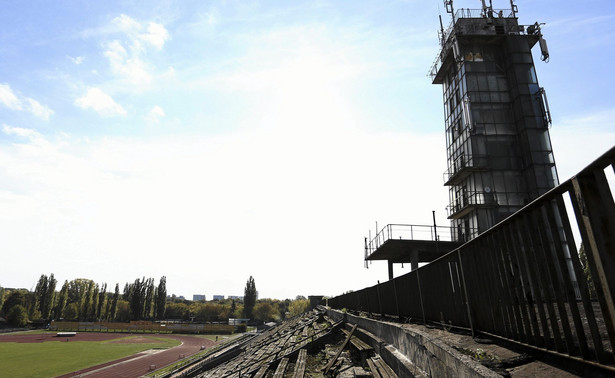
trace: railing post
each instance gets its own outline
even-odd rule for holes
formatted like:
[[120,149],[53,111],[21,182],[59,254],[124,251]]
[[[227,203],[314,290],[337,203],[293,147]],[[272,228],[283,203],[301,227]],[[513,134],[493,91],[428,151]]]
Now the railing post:
[[416,272],[418,287],[419,297],[421,308],[422,313],[423,317],[423,323],[426,324],[426,320],[424,306],[423,301],[422,290],[419,275],[419,270],[414,271]]
[[588,173],[571,178],[574,190],[574,195],[571,194],[571,199],[584,245],[587,251],[587,257],[592,276],[596,283],[596,291],[604,317],[604,321],[609,334],[611,346],[615,348],[615,303],[614,299],[615,289],[615,206],[604,171],[600,168],[595,168]]
[[401,319],[401,316],[399,308],[399,302],[397,290],[396,285],[396,280],[393,280],[393,284],[395,300],[396,308],[398,319]]
[[472,335],[473,339],[475,336],[475,332],[471,310],[471,307],[466,286],[465,275],[464,271],[461,257],[460,253],[460,249],[457,249],[457,254],[460,268],[462,281],[463,289],[466,305],[466,307],[468,318],[470,325]]
[[380,293],[380,287],[379,289],[380,283],[378,279],[377,284],[377,296],[379,309],[379,313],[382,317],[384,315],[382,311],[382,307]]

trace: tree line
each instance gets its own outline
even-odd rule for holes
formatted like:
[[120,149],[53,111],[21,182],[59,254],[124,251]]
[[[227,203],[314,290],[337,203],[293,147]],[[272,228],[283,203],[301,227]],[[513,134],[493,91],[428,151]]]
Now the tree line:
[[0,288],[0,315],[4,315],[10,323],[16,326],[24,326],[28,321],[43,322],[49,322],[53,320],[96,321],[113,321],[146,320],[164,319],[166,300],[166,276],[161,277],[156,287],[153,278],[136,279],[133,283],[126,283],[122,295],[117,282],[113,292],[107,291],[108,287],[106,283],[99,284],[89,279],[78,278],[70,281],[66,280],[59,291],[57,291],[57,282],[53,273],[48,276],[44,274],[40,277],[33,292],[24,289],[8,290]]
[[302,296],[298,296],[293,300],[287,299],[283,300],[273,299],[258,299],[256,286],[254,278],[250,276],[244,289],[244,296],[242,300],[228,299],[208,301],[194,301],[173,299],[167,303],[166,311],[167,319],[200,322],[225,322],[230,318],[255,320],[260,322],[279,321],[302,313],[309,308],[309,300]]
[[167,299],[166,276],[161,277],[156,286],[154,278],[137,278],[131,283],[126,282],[121,293],[119,284],[115,284],[114,290],[109,290],[106,283],[99,284],[89,279],[78,278],[70,281],[66,280],[61,288],[57,291],[57,281],[52,272],[49,276],[42,274],[33,292],[23,289],[6,290],[0,287],[0,316],[4,316],[13,325],[23,327],[30,321],[45,323],[54,320],[87,321],[110,321],[125,322],[133,320],[171,320],[201,322],[227,322],[229,318],[253,319],[262,322],[277,321],[300,314],[309,307],[309,302],[304,296],[297,296],[294,300],[258,299],[255,281],[251,275],[245,285],[243,300],[229,299],[224,300],[200,301],[181,300],[173,296]]

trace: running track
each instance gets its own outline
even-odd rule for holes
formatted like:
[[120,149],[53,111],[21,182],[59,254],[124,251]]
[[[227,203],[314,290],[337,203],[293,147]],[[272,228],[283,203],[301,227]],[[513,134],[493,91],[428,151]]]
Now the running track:
[[[182,344],[172,348],[151,353],[142,353],[114,361],[73,372],[60,376],[63,378],[78,376],[93,378],[111,377],[126,378],[136,378],[151,372],[150,368],[153,364],[158,369],[184,358],[188,357],[200,351],[202,346],[206,348],[213,346],[215,342],[208,339],[185,335],[179,335],[171,334],[167,335],[155,334],[154,337],[169,338],[179,340]],[[58,338],[50,335],[20,335],[13,337],[6,335],[2,335],[0,341],[27,342],[39,342],[60,341]],[[82,341],[107,340],[117,338],[125,338],[128,334],[83,333],[79,333],[71,340]],[[146,333],[138,336],[148,336]]]

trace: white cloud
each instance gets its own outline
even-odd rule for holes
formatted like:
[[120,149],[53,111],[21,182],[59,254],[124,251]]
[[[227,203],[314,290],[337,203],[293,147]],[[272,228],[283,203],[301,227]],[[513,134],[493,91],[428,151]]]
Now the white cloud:
[[164,110],[160,106],[156,105],[149,111],[146,117],[147,120],[154,123],[158,123],[159,122],[161,118],[165,116],[165,114]]
[[31,98],[25,98],[26,102],[28,103],[30,112],[37,117],[45,120],[49,120],[50,116],[54,114],[54,111],[47,106],[41,104],[37,101]]
[[[32,157],[41,156],[41,151],[45,151],[53,147],[48,142],[43,135],[34,130],[25,128],[15,127],[4,124],[2,126],[2,132],[7,135],[11,136],[15,136],[22,139],[21,143],[16,141],[15,145],[19,147],[22,154]],[[0,167],[3,166],[1,159],[0,160]]]
[[2,131],[8,135],[15,135],[26,138],[31,141],[36,141],[42,139],[42,135],[34,130],[16,127],[8,125],[3,125]]
[[134,33],[138,32],[141,28],[141,24],[135,20],[125,14],[121,14],[121,15],[117,17],[112,20],[112,24],[118,27],[119,30],[126,33]]
[[122,76],[130,82],[139,85],[148,84],[151,80],[151,76],[147,70],[146,63],[139,58],[137,54],[131,53],[126,50],[120,41],[115,40],[107,44],[107,50],[103,53],[109,60],[112,72],[121,76]]
[[119,104],[114,101],[113,98],[98,88],[90,87],[84,96],[76,99],[74,103],[77,106],[83,109],[93,109],[102,116],[107,117],[118,116],[122,116],[127,114],[126,110]]
[[68,57],[74,64],[79,65],[86,59],[84,57],[80,56],[74,57],[70,57],[70,56]]
[[108,59],[112,72],[133,84],[140,86],[146,85],[150,83],[153,75],[150,73],[153,69],[145,58],[147,53],[147,47],[152,46],[157,50],[161,50],[166,42],[170,37],[168,32],[161,23],[148,22],[146,27],[134,19],[124,14],[113,19],[111,23],[115,28],[116,32],[123,35],[119,38],[111,41],[104,44],[105,48],[103,55]]
[[15,110],[24,110],[29,112],[33,115],[44,120],[49,120],[50,116],[54,114],[53,110],[47,106],[40,103],[32,98],[19,96],[13,92],[9,84],[0,84],[0,102],[10,109]]
[[169,38],[169,34],[163,25],[151,22],[147,26],[147,32],[139,35],[139,38],[155,47],[159,50],[163,47],[165,43]]
[[0,102],[10,109],[17,110],[21,110],[22,106],[21,102],[17,97],[8,84],[0,84]]

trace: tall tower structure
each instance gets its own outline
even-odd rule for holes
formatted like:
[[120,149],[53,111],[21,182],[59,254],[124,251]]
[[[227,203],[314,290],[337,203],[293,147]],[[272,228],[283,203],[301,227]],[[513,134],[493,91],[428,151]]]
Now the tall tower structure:
[[543,60],[548,62],[548,51],[538,23],[528,26],[519,25],[514,0],[510,0],[510,9],[494,9],[491,1],[481,0],[481,9],[453,9],[453,0],[444,0],[445,9],[452,17],[452,22],[446,30],[441,24],[440,37],[441,51],[430,73],[434,84],[442,84],[443,92],[448,167],[444,175],[445,185],[449,187],[448,215],[456,241],[466,241],[488,229],[558,184],[558,178],[549,135],[550,115],[544,89],[538,83],[531,50],[538,42]]

